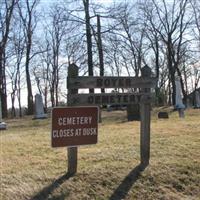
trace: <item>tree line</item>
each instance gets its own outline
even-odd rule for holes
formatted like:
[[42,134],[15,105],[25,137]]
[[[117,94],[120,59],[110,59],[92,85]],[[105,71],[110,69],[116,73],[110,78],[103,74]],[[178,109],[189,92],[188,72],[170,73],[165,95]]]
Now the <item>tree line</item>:
[[[33,87],[37,87],[38,92],[43,96],[45,108],[58,106],[61,99],[66,97],[65,90],[63,93],[63,85],[65,85],[68,65],[75,62],[79,69],[81,75],[98,76],[104,76],[108,75],[119,76],[125,75],[132,76],[140,76],[142,67],[146,65],[150,66],[158,80],[155,91],[157,104],[164,104],[175,105],[175,80],[177,75],[180,79],[184,102],[187,103],[187,95],[199,87],[200,77],[200,4],[199,0],[163,0],[119,1],[111,3],[103,4],[90,0],[74,0],[56,1],[48,4],[43,0],[1,0],[0,5],[0,95],[2,103],[2,111],[3,117],[8,117],[8,107],[7,102],[9,97],[12,105],[11,112],[13,117],[17,115],[15,105],[18,104],[20,116],[22,116],[22,90],[27,89],[27,114],[33,114]],[[102,88],[101,92],[105,92]],[[91,93],[95,91],[90,90]]]

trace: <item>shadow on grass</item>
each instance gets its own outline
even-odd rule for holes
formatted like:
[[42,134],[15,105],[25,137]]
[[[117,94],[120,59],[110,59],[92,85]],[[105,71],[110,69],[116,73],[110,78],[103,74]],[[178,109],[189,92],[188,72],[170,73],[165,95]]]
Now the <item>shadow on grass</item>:
[[140,175],[140,172],[144,170],[147,166],[148,165],[143,166],[140,164],[134,168],[124,179],[121,183],[116,189],[109,199],[110,200],[120,200],[124,199],[133,185],[138,179]]
[[[71,177],[74,175],[72,175],[67,173],[67,174],[64,175],[60,177],[53,182],[51,184],[44,188],[31,198],[31,200],[43,200],[48,199],[49,196],[55,189],[60,188],[58,187]],[[62,199],[64,198],[60,198],[58,199]]]

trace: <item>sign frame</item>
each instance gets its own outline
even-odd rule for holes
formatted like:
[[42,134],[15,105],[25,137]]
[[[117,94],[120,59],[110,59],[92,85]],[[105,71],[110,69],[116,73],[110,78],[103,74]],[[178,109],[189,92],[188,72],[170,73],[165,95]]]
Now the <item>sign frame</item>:
[[[142,172],[149,164],[150,156],[150,133],[151,111],[151,102],[149,98],[149,93],[151,93],[151,88],[156,88],[157,78],[150,76],[152,75],[151,68],[146,65],[141,69],[141,77],[129,77],[129,80],[138,80],[142,81],[132,85],[127,80],[126,87],[123,87],[121,83],[116,86],[116,84],[114,88],[137,88],[139,93],[146,93],[146,95],[141,95],[145,97],[140,103],[139,101],[140,109],[141,120],[140,127],[140,163],[139,168]],[[68,90],[68,95],[79,95],[78,90],[82,88],[89,88],[92,94],[96,86],[89,81],[89,80],[97,81],[97,77],[80,77],[85,83],[81,86],[80,78],[78,75],[79,67],[73,63],[68,66],[67,88]],[[76,173],[77,171],[78,150],[77,146],[72,146],[67,148],[68,164],[68,174],[72,175]],[[67,105],[72,107],[76,104],[73,102],[68,102]],[[107,77],[100,76],[102,77],[98,77],[99,80],[110,79]],[[120,77],[114,77],[109,80],[121,80]],[[107,85],[106,87],[102,86],[96,88],[110,88],[110,85],[106,83]],[[147,84],[146,82],[145,85],[143,80],[147,80]],[[123,79],[126,81],[126,78]]]

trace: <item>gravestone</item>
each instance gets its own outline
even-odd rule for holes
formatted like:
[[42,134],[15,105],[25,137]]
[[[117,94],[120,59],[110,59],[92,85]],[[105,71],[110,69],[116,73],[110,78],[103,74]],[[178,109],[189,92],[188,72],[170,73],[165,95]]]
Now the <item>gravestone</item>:
[[187,108],[193,108],[194,106],[194,105],[191,99],[189,98],[186,99],[187,104]]
[[183,105],[182,97],[181,86],[180,81],[178,77],[177,76],[175,81],[176,87],[176,103],[175,108],[180,109],[184,109],[185,107],[184,103]]
[[34,119],[43,119],[47,118],[47,114],[44,113],[44,108],[43,104],[42,97],[40,94],[36,94],[35,97],[35,114]]
[[132,104],[128,105],[127,106],[127,117],[128,121],[140,121],[140,108],[139,104],[131,105]]
[[200,92],[199,91],[195,91],[195,108],[200,108]]
[[159,112],[158,114],[158,118],[163,119],[168,119],[169,117],[168,113],[166,112]]
[[0,130],[6,130],[6,123],[2,121],[2,110],[1,97],[0,100]]
[[175,81],[176,89],[176,100],[175,109],[177,109],[179,113],[179,117],[182,118],[184,118],[184,113],[185,105],[183,104],[182,97],[181,86],[179,77],[176,77]]

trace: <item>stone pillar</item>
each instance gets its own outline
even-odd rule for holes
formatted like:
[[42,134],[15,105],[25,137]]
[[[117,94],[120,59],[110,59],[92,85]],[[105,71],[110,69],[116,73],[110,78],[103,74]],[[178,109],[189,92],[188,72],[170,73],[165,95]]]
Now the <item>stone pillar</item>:
[[[69,147],[67,148],[68,164],[68,174],[73,175],[77,172],[77,167],[78,163],[77,158],[78,160],[78,147]],[[77,66],[73,63],[74,64],[70,64],[68,68],[68,77],[72,78],[76,78],[78,76],[79,70],[78,66]],[[70,89],[68,88],[68,95],[73,94],[78,94],[78,89]],[[73,104],[72,102],[68,102],[67,105],[69,106],[73,106]],[[67,86],[68,87],[68,83]]]
[[176,102],[175,109],[177,109],[179,113],[179,117],[182,118],[184,118],[184,113],[185,105],[183,104],[182,97],[181,86],[179,77],[176,77],[175,83],[176,87]]
[[35,97],[35,114],[34,119],[43,119],[47,118],[47,115],[44,113],[44,109],[42,97],[40,94],[36,94]]

